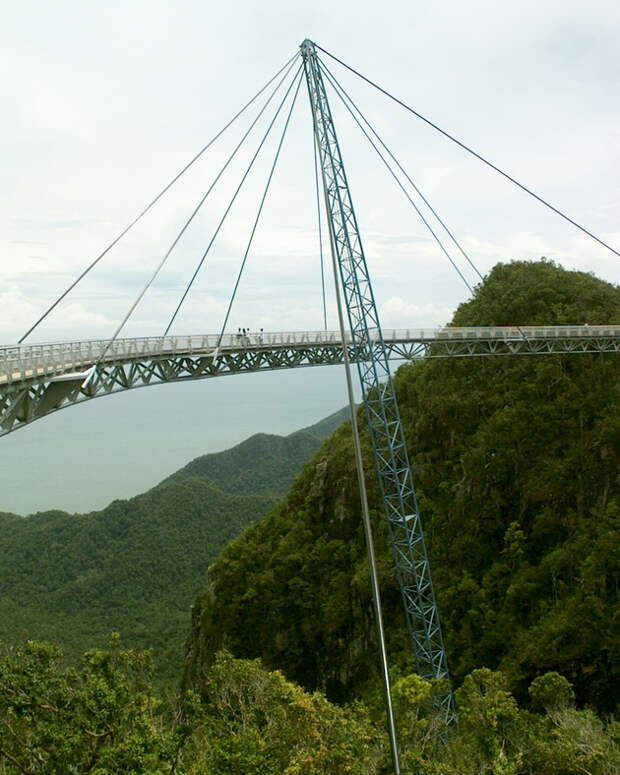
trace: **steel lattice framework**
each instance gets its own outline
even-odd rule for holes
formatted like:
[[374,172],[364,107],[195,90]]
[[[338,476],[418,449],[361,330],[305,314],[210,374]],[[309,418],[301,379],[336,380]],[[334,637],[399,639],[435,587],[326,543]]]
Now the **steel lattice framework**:
[[[342,158],[314,44],[306,39],[301,47],[313,114],[315,134],[320,157],[328,215],[353,344],[358,350],[357,366],[384,504],[390,539],[408,627],[419,673],[426,679],[449,679],[446,654],[431,576],[430,568],[399,410],[389,366],[389,351],[385,346],[363,247]],[[453,698],[450,689],[440,700],[448,721],[454,716]]]
[[[203,379],[227,375],[337,364],[343,363],[343,346],[340,333],[333,331],[308,331],[255,334],[245,337],[205,335],[119,339],[109,346],[109,339],[0,347],[0,436],[60,409],[101,396],[146,386]],[[371,346],[386,351],[389,359],[441,358],[518,355],[620,353],[620,326],[561,326],[557,327],[404,329],[384,331],[380,344],[372,335]],[[366,355],[348,341],[348,352],[351,363]]]

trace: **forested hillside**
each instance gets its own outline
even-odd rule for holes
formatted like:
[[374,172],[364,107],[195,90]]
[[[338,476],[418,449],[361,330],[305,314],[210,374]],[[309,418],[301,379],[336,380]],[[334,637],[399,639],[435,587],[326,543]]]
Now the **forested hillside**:
[[44,512],[24,518],[16,518],[0,530],[0,640],[48,639],[61,644],[71,658],[86,648],[105,644],[112,630],[122,632],[127,643],[133,647],[154,648],[162,676],[174,681],[178,672],[189,604],[199,585],[197,581],[224,545],[250,524],[262,518],[276,501],[264,496],[230,496],[206,481],[195,479],[159,487],[127,501],[115,501],[99,513],[72,516],[63,512]]
[[207,568],[227,542],[265,515],[289,487],[298,471],[320,446],[322,437],[338,425],[342,416],[338,413],[316,425],[287,437],[259,434],[230,450],[200,457],[150,491],[129,500],[117,500],[101,511],[83,515],[49,511],[25,517],[0,513],[0,639],[12,642],[29,638],[50,640],[60,644],[71,660],[87,648],[104,645],[112,631],[120,631],[127,646],[155,649],[160,680],[170,686],[178,683],[182,662],[182,646],[187,629],[190,604],[203,583]]
[[[149,492],[91,515],[40,514],[25,518],[0,513],[1,621],[10,642],[0,643],[0,772],[5,773],[150,773],[154,775],[383,775],[391,771],[382,695],[378,685],[369,589],[348,423],[329,438],[296,480],[287,498],[257,522],[274,498],[223,491],[256,485],[271,493],[278,480],[277,454],[294,455],[289,438],[269,446],[269,436],[254,437],[223,456],[206,456]],[[447,731],[431,697],[440,689],[413,673],[376,487],[370,489],[393,670],[393,695],[403,775],[617,775],[620,767],[620,725],[611,714],[617,701],[619,633],[618,587],[620,414],[617,410],[620,357],[566,357],[477,359],[427,362],[399,370],[397,386],[419,492],[452,665],[457,681],[458,726]],[[457,323],[501,322],[611,322],[620,319],[619,290],[597,280],[541,262],[496,267],[473,301],[457,311]],[[224,542],[252,522],[209,568],[209,583],[194,606],[183,694],[164,698],[151,679],[151,654],[124,647],[141,643],[165,655],[164,674],[172,675],[184,606],[180,598],[203,579],[205,566]],[[70,668],[57,646],[41,643],[11,644],[19,620],[23,630],[69,644]],[[106,650],[91,648],[119,624],[131,638],[112,637]],[[369,483],[374,481],[368,439],[363,441]],[[266,663],[237,659],[223,646],[241,656],[261,654]],[[307,688],[321,687],[337,702],[290,682],[291,677]],[[589,702],[604,713],[575,707],[575,687],[578,703]],[[79,639],[92,649],[75,660]],[[194,475],[209,469],[220,485]],[[237,459],[246,478],[237,478],[231,461]],[[341,414],[321,424],[325,430],[339,422]],[[364,701],[344,705],[343,700],[360,696]]]
[[[620,552],[620,356],[579,354],[563,356],[510,356],[428,361],[403,367],[397,374],[396,385],[419,496],[451,667],[457,684],[475,667],[501,668],[518,697],[527,700],[527,684],[547,670],[557,670],[574,683],[578,701],[605,711],[615,710],[620,679]],[[239,657],[260,657],[306,687],[323,689],[335,700],[364,696],[375,684],[377,662],[364,546],[349,429],[346,425],[327,441],[296,481],[287,498],[266,518],[228,546],[209,571],[209,583],[196,601],[188,650],[186,684],[198,686],[222,644]],[[566,271],[545,260],[498,265],[452,319],[455,325],[620,323],[620,289],[586,274]],[[397,672],[411,670],[401,604],[384,535],[381,509],[367,437],[363,438],[390,650]]]

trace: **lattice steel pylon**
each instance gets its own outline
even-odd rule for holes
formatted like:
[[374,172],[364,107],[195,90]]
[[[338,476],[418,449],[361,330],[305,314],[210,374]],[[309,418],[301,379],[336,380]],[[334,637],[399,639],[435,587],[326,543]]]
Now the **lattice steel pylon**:
[[[301,47],[313,118],[315,138],[319,150],[325,197],[333,244],[354,348],[357,354],[357,367],[384,505],[389,536],[405,610],[406,619],[418,671],[426,679],[449,679],[447,660],[422,527],[398,405],[363,247],[338,141],[314,43],[305,39]],[[453,693],[449,689],[437,699],[445,718],[449,723],[455,718]]]

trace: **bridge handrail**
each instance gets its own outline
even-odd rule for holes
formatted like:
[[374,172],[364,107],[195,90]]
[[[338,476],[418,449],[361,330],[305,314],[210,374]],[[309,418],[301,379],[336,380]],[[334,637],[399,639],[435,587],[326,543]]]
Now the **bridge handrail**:
[[[169,353],[196,353],[244,349],[248,347],[257,349],[296,345],[339,344],[341,340],[339,331],[314,331],[262,332],[227,334],[220,338],[217,334],[140,337],[119,339],[110,344],[107,339],[0,346],[0,374],[37,369],[66,371],[67,367],[87,367],[101,359],[107,362],[123,357],[154,356]],[[567,325],[561,326],[461,327],[448,326],[426,329],[383,329],[383,336],[386,341],[431,343],[435,341],[492,339],[509,340],[565,338],[620,337],[620,325]]]

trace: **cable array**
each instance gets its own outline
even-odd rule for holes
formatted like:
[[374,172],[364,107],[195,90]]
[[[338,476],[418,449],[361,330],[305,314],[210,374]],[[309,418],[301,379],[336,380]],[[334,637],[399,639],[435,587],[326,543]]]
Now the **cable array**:
[[298,51],[190,161],[87,267],[55,301],[22,337],[20,343],[26,338],[104,257],[141,219],[230,126],[277,80],[276,84],[210,184],[183,224],[147,281],[132,303],[98,357],[97,363],[101,363],[138,306],[158,276],[176,247],[233,160],[244,145],[277,94],[288,80],[284,93],[269,121],[237,186],[191,276],[166,327],[164,335],[168,334],[205,262],[208,255],[249,175],[261,153],[286,103],[290,100],[290,104],[253,225],[222,324],[220,338],[224,333],[237,293],[281,152],[296,102],[303,76],[303,65],[295,66],[299,56]]
[[[178,316],[231,210],[287,101],[293,93],[280,137],[246,247],[222,323],[220,337],[224,334],[280,155],[300,88],[303,66],[294,67],[300,55],[297,51],[185,165],[108,245],[98,254],[19,339],[20,345],[147,213],[152,209],[173,186],[272,85],[276,84],[200,199],[184,222],[158,264],[118,325],[101,355],[101,360],[117,338],[167,262],[170,256],[237,155],[241,150],[278,93],[284,88],[284,93],[212,235],[181,295],[164,331],[167,336]],[[386,169],[469,291],[474,290],[438,232],[442,231],[481,281],[483,276],[460,242],[368,119],[325,63],[317,58],[320,71]],[[485,164],[613,253],[620,256],[618,251],[483,156],[360,72],[315,43],[317,49]],[[323,324],[327,330],[327,314],[325,284],[323,226],[321,212],[321,191],[316,141],[314,137],[313,144],[315,191],[317,213]],[[415,200],[414,193],[431,214],[428,218]],[[439,225],[431,225],[431,218]]]
[[264,190],[252,228],[237,277],[220,332],[219,340],[220,342],[224,334],[226,327],[250,250],[263,209],[284,141],[296,102],[303,75],[300,68],[299,76],[297,79],[297,84],[291,104],[282,132],[280,139]]
[[[254,120],[224,164],[209,187],[184,224],[142,290],[134,301],[101,354],[99,360],[101,361],[113,343],[117,338],[127,322],[167,261],[170,255],[210,194],[237,153],[267,108],[271,101],[286,79],[294,63],[292,63],[286,73],[272,92]],[[193,277],[174,314],[167,328],[166,334],[177,314],[197,273]],[[288,90],[276,113],[276,118],[288,94]],[[263,140],[264,142],[273,124],[273,120]]]
[[318,237],[319,241],[320,267],[323,314],[324,330],[327,330],[327,321],[326,298],[325,287],[324,264],[323,242],[322,233],[322,225],[320,191],[318,162],[316,138],[313,131],[313,154],[315,182],[315,190],[317,210]]
[[167,335],[176,317],[204,263],[238,195],[242,189],[247,178],[266,141],[281,110],[295,82],[301,71],[301,67],[299,67],[293,80],[289,86],[257,148],[245,172],[215,230],[213,235],[196,268],[164,332],[164,336]]
[[[471,293],[473,293],[473,289],[457,265],[439,237],[421,211],[387,160],[362,125],[348,103],[346,97],[353,104],[350,98],[332,78],[330,74],[324,66],[320,64],[321,70],[342,102],[373,149],[377,154],[400,189],[414,209],[458,275]],[[453,236],[452,238],[482,280],[482,276]],[[428,206],[447,232],[452,236],[452,234],[433,208]],[[411,182],[416,191],[420,191],[407,174],[407,179]],[[423,200],[428,204],[428,200]],[[372,130],[377,137],[379,136]]]
[[337,95],[342,99],[344,94],[344,99],[350,104],[349,113],[353,109],[357,115],[370,131],[371,133],[386,152],[439,223],[481,281],[483,280],[482,274],[445,223],[436,211],[423,193],[387,146],[383,140],[333,74],[325,64],[321,63],[322,68],[330,82],[336,91],[339,89],[342,94]]
[[438,132],[502,176],[582,232],[619,257],[620,252],[601,239],[563,212],[520,182],[486,158],[423,115],[351,66],[346,63],[319,45],[315,44],[318,49],[361,79],[434,129]]
[[278,77],[288,67],[300,56],[297,51],[278,71],[232,118],[209,142],[198,151],[195,155],[164,187],[142,210],[105,248],[79,275],[57,299],[46,310],[18,341],[20,345],[58,305],[104,257],[152,208],[195,163],[258,98]]

